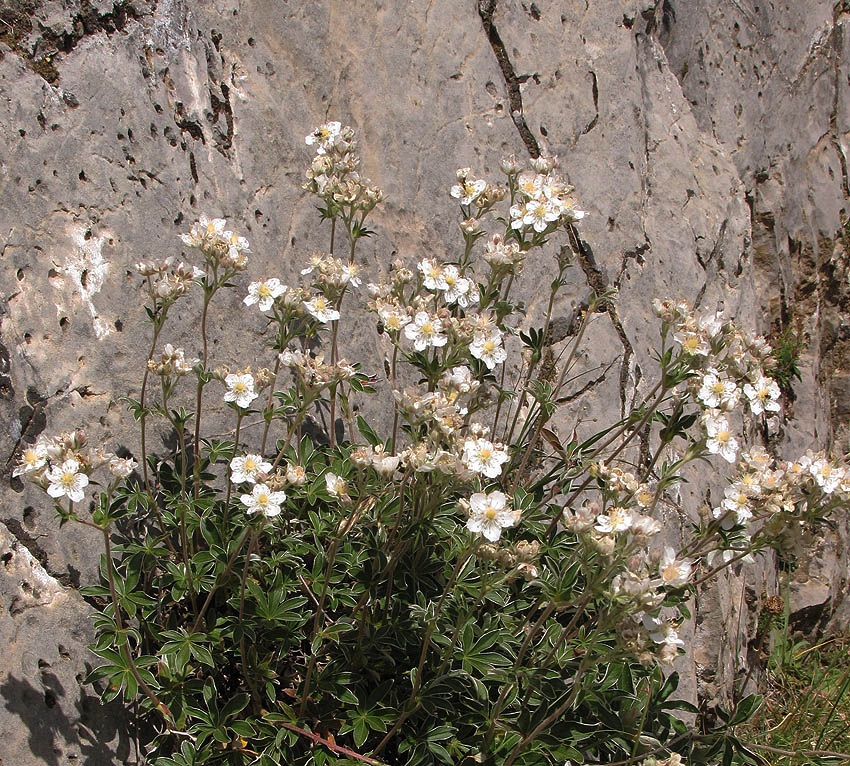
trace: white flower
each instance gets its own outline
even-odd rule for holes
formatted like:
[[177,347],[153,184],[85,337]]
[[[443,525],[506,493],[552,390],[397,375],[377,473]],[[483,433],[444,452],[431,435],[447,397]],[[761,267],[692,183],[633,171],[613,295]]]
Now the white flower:
[[247,482],[254,484],[259,473],[267,473],[272,469],[272,464],[263,460],[262,456],[257,454],[246,454],[246,455],[233,458],[230,463],[232,483],[237,484]]
[[720,454],[728,463],[734,463],[738,449],[738,442],[731,434],[727,419],[724,415],[708,412],[705,418],[705,424],[707,435],[706,446],[711,454]]
[[464,308],[477,301],[477,296],[470,294],[472,284],[469,279],[460,276],[459,272],[456,266],[452,265],[446,265],[443,269],[437,283],[439,289],[444,290],[444,297],[447,303],[456,303]]
[[323,264],[325,256],[321,252],[310,256],[308,260],[308,265],[300,271],[301,275],[306,275],[311,274],[314,270],[318,268]]
[[47,489],[48,494],[52,497],[57,499],[66,495],[72,502],[81,502],[84,497],[84,489],[89,483],[89,477],[80,471],[80,463],[74,459],[67,459],[58,467],[53,466],[48,469],[45,476],[50,483]]
[[372,458],[372,465],[375,471],[381,476],[387,478],[392,477],[397,469],[400,462],[400,456],[386,454],[382,452],[376,452]]
[[525,206],[525,213],[522,219],[522,223],[527,226],[532,226],[535,231],[539,233],[544,231],[548,227],[550,223],[557,220],[560,215],[560,211],[557,206],[548,201],[529,200]]
[[427,312],[422,311],[417,313],[412,323],[406,325],[405,332],[406,337],[414,341],[414,348],[418,351],[423,351],[429,347],[440,347],[445,345],[448,339],[446,335],[441,334],[442,326],[441,322],[438,318],[430,316]]
[[537,198],[542,193],[545,177],[541,174],[533,173],[529,171],[525,171],[518,176],[517,183],[517,189],[529,199]]
[[226,219],[212,219],[202,215],[197,222],[193,224],[189,233],[180,234],[181,239],[186,246],[196,247],[200,247],[209,242],[222,239],[224,238],[226,227]]
[[442,388],[462,394],[466,394],[471,392],[479,387],[479,382],[473,378],[470,368],[463,366],[457,366],[443,372],[440,382]]
[[300,487],[304,485],[306,481],[306,473],[303,467],[295,464],[287,463],[287,466],[285,476],[287,483],[293,486]]
[[440,287],[440,283],[442,275],[442,268],[440,264],[433,259],[425,258],[417,265],[417,269],[423,274],[423,284],[427,289],[437,291]]
[[480,179],[472,181],[466,178],[462,178],[459,183],[451,187],[451,196],[460,200],[460,205],[469,205],[474,201],[483,193],[487,186],[486,181]]
[[40,440],[34,444],[23,448],[17,467],[13,470],[13,476],[16,477],[24,473],[32,472],[37,470],[45,465],[48,457],[45,443]]
[[356,288],[362,284],[361,278],[357,275],[360,270],[359,266],[355,264],[347,264],[342,267],[340,271],[340,278],[343,284],[349,284],[351,287]]
[[680,639],[673,623],[669,621],[663,621],[645,614],[643,620],[644,627],[648,632],[651,639],[657,644],[662,644],[678,646],[683,646],[684,642]]
[[518,519],[518,514],[512,510],[508,504],[506,495],[499,491],[494,491],[487,494],[481,493],[475,493],[469,498],[470,516],[466,525],[467,529],[476,534],[481,534],[492,543],[500,538],[502,529],[514,526]]
[[407,313],[398,306],[391,303],[384,303],[379,306],[378,312],[386,330],[392,332],[398,332],[411,321]]
[[655,535],[661,531],[662,527],[661,523],[651,517],[634,513],[632,516],[632,524],[630,530],[632,535],[636,537],[647,537]]
[[114,457],[110,459],[108,466],[110,473],[117,478],[126,478],[134,471],[138,464],[131,458],[122,458]]
[[509,212],[511,220],[511,227],[514,229],[521,229],[524,225],[524,219],[527,212],[525,204],[516,204],[511,206]]
[[260,511],[267,517],[275,517],[281,513],[281,505],[287,497],[283,491],[272,492],[266,484],[255,484],[251,494],[242,494],[241,501],[246,507],[246,512],[250,515]]
[[620,532],[628,530],[633,525],[633,518],[631,513],[628,509],[621,507],[613,507],[609,509],[607,514],[601,514],[597,516],[595,529],[604,534],[608,534]]
[[[713,514],[716,519],[724,518],[722,525],[726,530],[735,524],[746,524],[753,516],[751,505],[751,495],[744,486],[737,482],[726,488],[724,498],[719,508],[714,509]],[[734,518],[727,516],[728,512],[732,514]]]
[[255,282],[249,285],[249,292],[243,301],[245,305],[252,305],[258,302],[258,308],[264,312],[270,310],[276,298],[286,291],[287,287],[281,284],[280,280],[276,278],[271,278],[267,280]]
[[228,257],[233,264],[242,267],[246,261],[244,254],[251,252],[248,240],[244,237],[231,232],[225,232],[224,234],[228,244]]
[[507,357],[506,351],[502,345],[502,334],[498,329],[494,329],[491,333],[477,333],[474,337],[469,347],[470,353],[475,357],[481,360],[490,370],[494,369],[495,365],[504,362]]
[[514,242],[506,243],[500,235],[496,234],[487,244],[482,258],[494,269],[515,267],[521,264],[525,255],[520,251],[518,243]]
[[659,571],[664,584],[673,588],[677,588],[687,583],[691,573],[691,563],[686,559],[679,561],[676,557],[675,552],[672,547],[666,545],[659,566]]
[[340,312],[334,309],[324,296],[315,296],[312,300],[304,302],[304,306],[310,314],[320,322],[325,323],[338,320],[340,317]]
[[733,558],[740,562],[749,564],[754,563],[755,559],[752,555],[748,553],[742,557],[738,558],[745,550],[741,548],[733,548],[722,550],[715,549],[706,554],[706,563],[709,568],[713,568],[719,564],[728,564]]
[[697,324],[700,331],[710,338],[714,338],[721,334],[724,325],[724,321],[722,316],[722,312],[717,312],[713,314],[707,314],[700,317]]
[[225,377],[225,383],[228,387],[228,391],[224,395],[224,402],[235,402],[238,407],[243,408],[249,407],[252,401],[257,398],[258,394],[254,391],[254,379],[252,375],[247,373],[238,374],[236,373],[231,373]]
[[572,511],[566,507],[563,511],[562,518],[564,526],[570,531],[577,534],[588,530],[593,526],[595,518],[594,509],[590,507],[584,506]]
[[778,401],[781,393],[778,385],[773,379],[760,374],[752,386],[750,383],[744,384],[744,393],[749,400],[751,409],[754,415],[758,415],[764,412],[776,412],[780,411],[781,407]]
[[502,471],[502,464],[509,460],[509,454],[501,443],[494,443],[482,438],[468,439],[464,442],[462,459],[467,468],[475,472],[480,473],[489,478],[496,478]]
[[327,472],[325,475],[326,489],[331,496],[344,499],[348,497],[348,485],[344,478],[338,476],[332,472]]
[[673,337],[681,346],[683,351],[691,356],[696,355],[707,356],[710,352],[710,346],[701,333],[683,330],[675,333]]
[[740,394],[733,380],[721,377],[718,371],[712,368],[707,371],[702,380],[702,384],[697,396],[707,407],[728,410],[734,409],[738,402]]
[[822,458],[813,462],[809,468],[809,471],[825,494],[830,494],[836,490],[844,477],[844,471],[839,467],[832,465],[829,460]]
[[317,154],[322,155],[334,146],[340,137],[341,129],[341,123],[337,121],[330,121],[318,127],[309,135],[305,139],[306,145],[311,146],[316,145],[316,150]]

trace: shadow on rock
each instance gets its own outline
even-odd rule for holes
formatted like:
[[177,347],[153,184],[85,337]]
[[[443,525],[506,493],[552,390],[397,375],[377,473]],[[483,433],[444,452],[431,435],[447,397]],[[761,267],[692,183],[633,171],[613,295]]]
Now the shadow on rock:
[[102,705],[97,697],[81,689],[79,699],[75,705],[78,714],[73,721],[63,708],[67,706],[65,689],[58,677],[51,672],[42,672],[43,689],[39,689],[26,680],[9,675],[0,687],[0,698],[6,711],[20,718],[29,731],[28,751],[16,754],[18,764],[37,763],[52,766],[60,766],[72,758],[80,758],[79,762],[93,766],[107,766],[127,763],[131,753],[130,723],[128,713],[119,702]]

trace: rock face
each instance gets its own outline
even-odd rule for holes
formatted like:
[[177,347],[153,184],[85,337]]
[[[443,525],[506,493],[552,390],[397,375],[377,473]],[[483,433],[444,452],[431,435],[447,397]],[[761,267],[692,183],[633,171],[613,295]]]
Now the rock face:
[[[590,215],[580,226],[586,246],[575,281],[555,312],[566,327],[571,307],[592,289],[619,288],[619,306],[594,323],[570,423],[624,409],[646,388],[650,344],[658,331],[647,304],[652,297],[678,297],[726,312],[801,354],[786,419],[769,440],[780,455],[850,443],[850,329],[848,325],[847,135],[850,129],[848,9],[832,0],[588,0],[584,3],[505,0],[430,0],[421,2],[178,0],[9,0],[0,11],[0,286],[0,454],[10,470],[18,448],[39,436],[85,424],[91,440],[138,451],[137,437],[119,396],[136,393],[148,340],[133,262],[148,255],[180,254],[177,235],[201,214],[223,215],[252,241],[252,271],[294,282],[305,254],[328,243],[300,183],[309,155],[302,137],[324,119],[340,119],[358,129],[365,173],[388,193],[359,257],[372,273],[394,257],[444,256],[456,247],[453,201],[446,194],[456,167],[470,165],[495,180],[501,154],[556,153]],[[73,589],[96,581],[99,542],[92,529],[59,528],[41,493],[7,479],[2,504],[5,573],[2,631],[20,648],[6,652],[0,754],[6,764],[122,763],[130,754],[125,735],[73,680],[85,670],[89,610]],[[769,558],[753,570],[730,574],[696,603],[696,665],[683,669],[688,694],[722,698],[740,668],[754,659],[750,646],[765,596],[778,591],[776,568]],[[846,533],[812,542],[823,553],[804,566],[794,591],[822,623],[838,605],[847,581]],[[221,298],[210,320],[215,363],[244,363],[259,348],[257,323],[239,311],[244,287]],[[346,354],[381,369],[371,331],[352,331]],[[180,306],[185,331],[167,339],[195,350],[197,303]],[[529,265],[526,292],[531,318],[541,311],[534,287],[549,271],[545,263]],[[694,513],[705,498],[695,491],[687,500]]]

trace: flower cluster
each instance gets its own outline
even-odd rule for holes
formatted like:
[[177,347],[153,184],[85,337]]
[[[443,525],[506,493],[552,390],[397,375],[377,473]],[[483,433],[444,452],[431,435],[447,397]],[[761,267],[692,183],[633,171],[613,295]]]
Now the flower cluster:
[[356,146],[353,129],[336,121],[331,121],[316,128],[305,140],[307,146],[316,146],[316,154],[306,174],[308,180],[302,187],[323,199],[329,211],[340,211],[349,219],[356,215],[366,216],[383,198],[383,192],[366,178],[359,175],[360,158],[355,154]]
[[[522,233],[534,232],[539,235],[543,235],[564,224],[576,222],[584,217],[585,213],[576,207],[576,200],[572,194],[573,188],[554,172],[556,165],[552,158],[540,157],[532,161],[535,170],[517,173],[511,172],[507,173],[515,196],[515,202],[510,209],[511,228]],[[512,172],[514,167],[507,166]]]
[[104,465],[114,480],[127,478],[138,465],[132,458],[123,458],[99,448],[95,450],[89,446],[84,431],[78,430],[59,434],[51,439],[40,438],[33,444],[23,447],[18,463],[12,472],[15,477],[24,475],[46,490],[49,495],[57,501],[66,498],[73,503],[83,502],[90,475]]
[[654,301],[653,310],[664,322],[665,331],[670,330],[694,372],[691,389],[695,398],[704,409],[702,420],[706,436],[706,445],[710,453],[719,455],[729,463],[735,463],[740,446],[739,440],[734,435],[730,419],[740,402],[745,401],[752,416],[774,415],[780,412],[780,390],[776,382],[766,375],[765,366],[772,349],[761,336],[742,332],[734,322],[724,319],[720,312],[697,315],[688,304],[680,301]]
[[198,278],[203,276],[204,272],[181,261],[175,267],[173,256],[167,258],[142,261],[136,264],[137,271],[143,276],[148,278],[151,294],[161,303],[167,305],[172,303],[187,292]]
[[476,179],[471,168],[466,167],[456,170],[457,184],[453,185],[450,190],[451,196],[458,200],[464,212],[468,228],[474,230],[470,220],[476,220],[489,211],[497,203],[505,198],[506,193],[503,188],[489,184],[485,179]]
[[178,376],[179,377],[187,375],[191,372],[195,366],[199,364],[200,359],[186,359],[184,349],[166,343],[158,359],[151,358],[148,362],[148,369],[153,373],[162,377]]
[[352,378],[357,372],[353,365],[342,359],[333,364],[326,364],[324,354],[318,354],[306,353],[299,350],[293,351],[288,350],[281,353],[279,357],[281,364],[292,369],[295,373],[298,384],[306,390],[318,392],[338,382]]
[[210,218],[202,215],[197,222],[192,225],[190,232],[181,234],[181,240],[186,246],[199,249],[208,263],[218,266],[222,266],[233,271],[244,270],[247,266],[247,256],[251,251],[247,239],[227,229],[227,223],[226,219]]
[[712,513],[726,531],[739,526],[738,542],[746,532],[746,526],[757,520],[765,527],[779,525],[784,528],[792,519],[803,520],[808,516],[809,506],[816,507],[820,498],[835,496],[838,501],[845,501],[850,494],[850,471],[821,452],[817,453],[810,451],[794,461],[777,460],[762,448],[756,447],[742,454],[737,475],[724,490],[724,498]]

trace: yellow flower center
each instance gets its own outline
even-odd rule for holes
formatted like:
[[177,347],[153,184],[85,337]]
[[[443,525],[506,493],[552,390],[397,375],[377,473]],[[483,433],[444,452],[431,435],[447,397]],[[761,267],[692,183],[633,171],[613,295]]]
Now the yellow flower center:
[[24,460],[25,464],[29,465],[33,465],[38,462],[38,456],[36,452],[32,450],[27,450],[24,454]]
[[665,582],[669,582],[675,579],[679,576],[680,571],[678,566],[674,562],[663,567],[662,572],[662,577]]
[[454,276],[450,275],[445,275],[444,279],[447,285],[451,287],[451,286],[455,285],[457,280],[456,280]]
[[265,493],[260,493],[257,498],[257,502],[261,505],[265,505],[269,503],[269,495]]
[[322,298],[318,298],[315,302],[315,307],[317,311],[322,311],[326,308],[327,304],[326,300]]
[[245,383],[239,380],[234,386],[234,391],[238,393],[242,393],[246,391],[247,387]]
[[732,435],[728,431],[724,430],[717,433],[716,440],[722,444],[727,443]]
[[262,284],[258,289],[258,295],[263,298],[271,297],[271,290],[266,284]]
[[430,335],[434,333],[433,326],[429,323],[427,323],[421,326],[421,333],[425,335]]
[[716,381],[711,388],[712,391],[717,394],[721,394],[724,393],[725,389],[724,383],[721,381]]
[[76,474],[68,472],[63,472],[61,479],[61,483],[64,487],[69,488],[73,486],[75,482]]
[[491,458],[492,454],[491,450],[488,448],[482,448],[479,453],[480,459],[483,461],[487,461]]
[[498,515],[498,511],[494,508],[492,506],[488,506],[484,512],[484,516],[487,520],[491,521],[495,519]]
[[483,348],[486,353],[489,354],[493,352],[495,348],[495,344],[492,340],[488,340],[483,344]]
[[257,468],[255,461],[253,459],[247,458],[244,463],[244,472],[254,472]]

